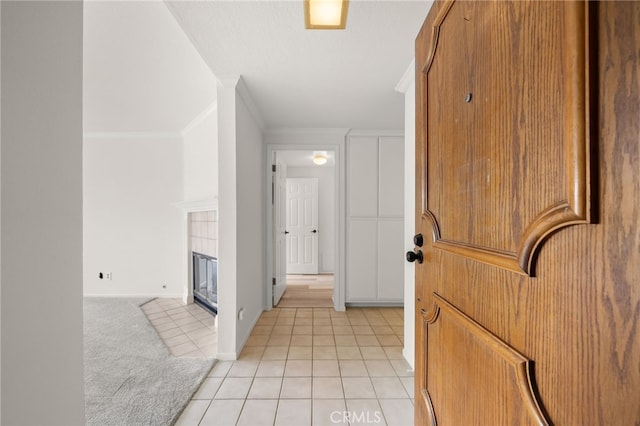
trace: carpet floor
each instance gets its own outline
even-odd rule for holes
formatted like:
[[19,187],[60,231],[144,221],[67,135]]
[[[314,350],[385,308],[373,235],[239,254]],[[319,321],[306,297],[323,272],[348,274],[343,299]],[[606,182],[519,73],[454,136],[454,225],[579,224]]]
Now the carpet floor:
[[140,308],[147,299],[101,298],[84,298],[85,409],[87,425],[170,425],[174,423],[213,365],[215,359],[177,358],[172,356]]

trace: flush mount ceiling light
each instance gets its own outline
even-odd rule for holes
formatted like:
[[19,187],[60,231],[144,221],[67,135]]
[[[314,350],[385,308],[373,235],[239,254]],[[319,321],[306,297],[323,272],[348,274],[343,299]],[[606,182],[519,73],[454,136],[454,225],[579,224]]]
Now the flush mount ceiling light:
[[308,29],[345,29],[347,16],[348,4],[349,0],[304,0],[305,26]]
[[327,163],[327,154],[324,152],[314,152],[313,157],[313,162],[317,165],[323,165]]

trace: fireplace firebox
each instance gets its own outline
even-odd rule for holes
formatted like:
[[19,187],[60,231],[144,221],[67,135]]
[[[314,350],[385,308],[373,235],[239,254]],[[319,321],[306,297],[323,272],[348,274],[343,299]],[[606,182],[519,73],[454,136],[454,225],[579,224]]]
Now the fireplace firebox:
[[192,252],[193,264],[193,290],[194,300],[198,303],[216,314],[218,309],[217,276],[217,258],[196,252]]

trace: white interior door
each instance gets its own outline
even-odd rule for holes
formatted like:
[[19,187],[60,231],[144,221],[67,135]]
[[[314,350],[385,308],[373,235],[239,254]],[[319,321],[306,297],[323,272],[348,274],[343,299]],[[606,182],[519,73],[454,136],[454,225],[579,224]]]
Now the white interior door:
[[286,288],[286,263],[287,259],[286,226],[286,206],[287,202],[286,189],[286,182],[287,168],[286,164],[278,161],[276,153],[276,170],[273,174],[273,194],[274,198],[273,202],[274,240],[274,265],[273,269],[274,273],[273,286],[273,306],[277,305]]
[[318,178],[286,178],[287,198],[286,220],[287,242],[287,257],[286,272],[292,274],[318,274]]

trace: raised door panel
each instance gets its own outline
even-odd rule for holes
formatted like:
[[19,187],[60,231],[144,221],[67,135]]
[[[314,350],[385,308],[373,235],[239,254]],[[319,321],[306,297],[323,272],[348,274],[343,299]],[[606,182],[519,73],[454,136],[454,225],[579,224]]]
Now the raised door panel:
[[421,66],[421,83],[425,101],[425,159],[426,163],[424,211],[431,219],[436,247],[520,273],[532,275],[535,252],[550,233],[564,226],[588,222],[590,210],[588,115],[585,90],[588,74],[584,8],[567,6],[557,2],[461,2],[444,5],[434,22],[435,34],[430,43],[426,60]]
[[379,300],[402,302],[404,297],[404,258],[403,253],[404,245],[403,220],[382,220],[378,222],[378,259],[377,263],[378,267],[378,286],[377,296]]
[[348,280],[347,291],[347,302],[358,301],[371,301],[377,299],[377,269],[376,265],[377,257],[377,222],[374,220],[351,220],[349,228],[348,260],[347,269]]
[[640,11],[638,2],[442,2],[436,2],[417,39],[416,62],[416,229],[424,234],[424,262],[416,266],[416,424],[456,425],[461,424],[639,424],[640,351],[640,269],[632,266],[640,264],[638,221],[640,201],[638,180],[640,165],[640,130],[637,118],[640,113],[640,28],[637,21]]
[[[540,425],[548,423],[534,389],[533,362],[466,315],[440,296],[434,295],[435,303],[428,317],[422,317],[425,346],[429,347],[426,369],[427,385],[419,394],[420,401],[433,410],[433,406],[438,407],[437,416],[442,419],[441,424],[461,425],[466,424],[489,425]],[[483,396],[466,398],[463,411],[454,401],[474,390],[481,391]]]
[[378,213],[378,152],[377,137],[353,136],[349,138],[348,150],[348,196],[349,216],[354,217],[376,217]]
[[379,216],[386,217],[402,217],[404,210],[404,141],[403,137],[381,137],[379,141]]

